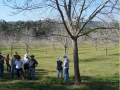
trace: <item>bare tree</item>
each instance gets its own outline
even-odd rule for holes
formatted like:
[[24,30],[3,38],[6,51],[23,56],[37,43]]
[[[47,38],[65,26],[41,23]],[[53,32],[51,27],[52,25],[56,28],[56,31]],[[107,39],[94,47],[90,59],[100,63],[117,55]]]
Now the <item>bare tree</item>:
[[118,43],[119,41],[118,37],[119,38],[118,34],[117,36],[115,32],[112,31],[114,30],[103,30],[105,31],[102,30],[103,33],[102,34],[100,37],[101,41],[102,39],[103,45],[105,45],[106,56],[107,54],[108,56],[108,45],[109,47],[112,43],[113,46],[113,42]]
[[106,27],[109,29],[100,29],[97,31],[89,33],[89,35],[87,35],[89,38],[89,40],[92,40],[92,44],[95,44],[96,49],[98,48],[96,47],[100,44],[103,45],[105,49],[106,55],[108,54],[108,48],[109,46],[114,44],[116,48],[117,43],[118,45],[119,39],[119,25],[118,21],[116,21],[112,13],[109,13],[109,17],[108,15],[106,15],[106,19],[99,18],[103,21],[101,22],[97,25]]
[[56,29],[53,33],[54,37],[53,35],[54,40],[58,42],[58,43],[64,47],[64,53],[67,54],[67,48],[72,45],[72,41],[65,29],[65,28],[62,22],[60,20],[57,24],[57,28]]
[[[73,41],[73,52],[74,66],[75,80],[75,84],[80,84],[81,82],[79,67],[78,47],[77,42],[78,37],[80,37],[89,33],[92,31],[100,29],[108,29],[108,27],[99,26],[91,28],[89,29],[91,30],[84,31],[87,29],[85,28],[88,23],[89,22],[94,19],[100,19],[95,17],[97,17],[101,16],[102,19],[102,15],[105,15],[110,13],[114,11],[114,9],[118,9],[118,0],[102,0],[98,2],[98,0],[41,0],[37,2],[34,2],[34,0],[25,0],[24,5],[17,5],[17,0],[16,0],[15,5],[14,3],[13,7],[8,5],[8,4],[9,3],[5,4],[12,8],[17,10],[17,12],[13,14],[19,13],[23,11],[30,10],[39,9],[43,10],[44,8],[44,13],[48,8],[49,9],[52,9],[48,11],[52,13],[50,14],[54,15],[55,14],[51,12],[53,11],[55,10],[58,11],[60,13],[63,23],[68,34],[71,38]],[[3,3],[7,3],[4,1],[9,1],[7,0],[2,0],[5,2]],[[42,13],[43,13],[43,12],[39,12]]]
[[13,52],[14,46],[15,46],[17,41],[16,40],[16,36],[15,36],[11,34],[12,35],[7,36],[6,34],[5,38],[6,36],[6,47],[7,45],[10,49],[11,57]]
[[[104,29],[102,30],[102,29],[96,32],[91,32],[88,36],[87,34],[89,42],[92,42],[93,46],[94,44],[96,48],[96,51],[99,44],[100,45],[104,46],[106,54],[107,56],[108,54],[108,47],[111,45],[115,44],[115,47],[119,42],[119,36],[116,31],[116,29]],[[106,25],[105,22],[104,25]]]
[[28,28],[24,28],[23,32],[21,36],[21,40],[24,47],[25,45],[26,52],[28,55],[29,51],[30,45],[32,45],[32,41],[33,37],[32,38],[31,32]]
[[45,38],[40,40],[40,44],[41,46],[45,46],[45,50],[46,54],[48,53],[48,49],[51,44],[50,40],[48,39],[50,38],[45,37],[47,38],[43,37]]
[[88,36],[87,34],[88,38],[89,39],[87,39],[89,43],[91,43],[93,47],[94,45],[97,52],[97,50],[99,45],[101,45],[100,34],[100,32],[91,32],[91,34],[90,32]]
[[[108,53],[108,47],[111,43],[112,45],[114,41],[115,43],[118,42],[119,42],[119,32],[118,34],[119,27],[118,22],[116,22],[112,14],[110,12],[110,16],[112,17],[109,17],[106,19],[112,22],[107,22],[103,20],[103,22],[104,26],[109,28],[110,29],[102,30],[101,29],[101,33],[100,38],[103,42],[105,46],[106,56]],[[114,27],[115,28],[110,28],[110,27]]]
[[[85,12],[89,11],[91,5],[96,3],[98,3],[93,0],[89,1],[90,0],[85,0],[81,1],[81,0],[80,1],[76,0],[72,1],[73,0],[64,0],[63,2],[61,1],[56,0],[55,4],[57,5],[57,8],[61,15],[63,22],[68,33],[72,39],[74,44],[73,55],[74,61],[74,65],[75,79],[75,83],[80,85],[81,81],[79,70],[78,50],[77,41],[78,37],[82,36],[100,28],[107,28],[105,27],[95,27],[90,29],[89,31],[85,32],[84,33],[85,27],[89,21],[90,21],[96,17],[100,12],[101,14],[103,9],[104,11],[108,5],[108,2],[110,5],[110,0],[106,0],[102,2],[104,3],[98,4],[98,6],[95,6],[95,7],[91,12],[87,18],[87,14]],[[67,16],[67,23],[65,20]],[[81,23],[81,21],[83,21],[84,19],[84,23]],[[112,5],[111,8],[113,9]],[[62,2],[62,6],[61,4]],[[63,10],[64,8],[64,12]],[[108,11],[107,13],[109,13]]]

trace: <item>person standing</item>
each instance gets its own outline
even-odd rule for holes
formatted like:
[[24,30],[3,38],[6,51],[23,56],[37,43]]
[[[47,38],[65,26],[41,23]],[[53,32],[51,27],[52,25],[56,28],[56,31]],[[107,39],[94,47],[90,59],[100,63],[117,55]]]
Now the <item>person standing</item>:
[[23,81],[24,79],[24,75],[22,67],[23,62],[21,61],[23,60],[19,60],[22,58],[18,55],[17,54],[15,63],[16,67],[16,71],[17,77],[20,77],[21,75],[22,79]]
[[1,51],[0,54],[2,57],[2,59],[6,59],[5,58],[2,54]]
[[16,73],[16,65],[15,64],[16,58],[18,54],[19,53],[15,52],[12,58],[11,63],[12,70],[11,73],[13,79],[14,77],[14,76]]
[[64,81],[67,81],[69,78],[69,60],[66,54],[63,55],[64,61]]
[[34,80],[35,74],[35,68],[38,64],[39,63],[35,60],[37,59],[34,59],[34,55],[29,56],[31,57],[29,63],[29,78],[30,80]]
[[11,72],[11,67],[9,63],[10,57],[9,59],[9,54],[7,54],[7,56],[5,58],[6,63],[7,67],[7,72]]
[[2,55],[0,55],[0,77],[3,77],[4,75],[4,60]]
[[62,77],[62,73],[63,69],[62,65],[63,63],[60,58],[61,57],[57,57],[57,77]]
[[27,74],[29,69],[28,63],[29,64],[30,59],[26,53],[24,56],[23,62],[24,72],[26,76],[26,72]]

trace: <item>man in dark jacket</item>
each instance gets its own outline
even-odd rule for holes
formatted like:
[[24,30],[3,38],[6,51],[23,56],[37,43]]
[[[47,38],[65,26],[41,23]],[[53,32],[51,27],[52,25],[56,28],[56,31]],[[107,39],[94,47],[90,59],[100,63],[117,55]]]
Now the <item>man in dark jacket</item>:
[[29,63],[29,78],[30,80],[34,80],[35,72],[35,68],[38,64],[38,62],[34,59],[34,55],[29,56],[31,57]]
[[57,77],[62,77],[62,72],[63,70],[62,65],[63,63],[60,59],[60,57],[57,57]]

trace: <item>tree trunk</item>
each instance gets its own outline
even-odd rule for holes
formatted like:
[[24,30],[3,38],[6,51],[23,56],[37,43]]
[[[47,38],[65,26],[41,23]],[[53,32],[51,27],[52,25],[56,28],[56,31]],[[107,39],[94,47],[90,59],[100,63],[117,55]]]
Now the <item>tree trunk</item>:
[[45,45],[46,49],[46,55],[47,53],[47,45]]
[[97,43],[97,39],[95,41],[96,45],[95,46],[97,52],[97,47],[98,47]]
[[28,55],[29,50],[29,46],[26,46],[26,52]]
[[97,46],[98,48],[97,44],[97,42],[95,46],[97,52]]
[[55,49],[55,45],[53,45],[54,51],[55,51],[56,47]]
[[67,47],[65,45],[65,54],[67,54],[66,51],[67,51]]
[[12,56],[13,47],[12,45],[10,49],[11,55]]
[[107,44],[105,49],[106,51],[106,57],[107,55]]
[[80,73],[79,68],[79,64],[78,51],[77,39],[74,39],[73,42],[73,52],[74,64],[74,68],[75,80],[75,84],[78,84],[78,86],[81,82]]
[[107,55],[107,46],[106,48],[106,57]]

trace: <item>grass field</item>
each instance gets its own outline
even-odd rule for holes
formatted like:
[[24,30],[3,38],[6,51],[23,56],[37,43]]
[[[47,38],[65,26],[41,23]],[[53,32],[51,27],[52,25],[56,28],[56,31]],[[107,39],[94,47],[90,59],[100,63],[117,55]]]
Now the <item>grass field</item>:
[[[105,52],[102,47],[98,47],[98,48],[97,52],[94,46],[93,48],[92,46],[85,43],[85,44],[79,46],[79,60],[80,72],[82,81],[81,85],[77,86],[78,85],[74,85],[74,73],[72,53],[72,48],[68,49],[68,54],[67,54],[70,60],[70,67],[69,71],[70,77],[69,82],[67,82],[63,83],[63,79],[59,78],[56,77],[56,60],[58,56],[62,56],[64,53],[64,49],[58,48],[55,49],[55,50],[51,47],[49,47],[46,55],[46,48],[44,47],[31,48],[29,52],[29,55],[34,54],[36,59],[37,60],[39,64],[36,69],[36,73],[35,80],[27,80],[27,76],[25,76],[26,81],[25,79],[24,81],[20,80],[16,77],[13,79],[11,77],[10,73],[6,72],[6,64],[4,64],[5,68],[4,74],[5,73],[3,78],[0,78],[0,90],[119,90],[119,47],[112,47],[112,46],[108,48],[108,54],[106,57]],[[22,60],[25,53],[25,50],[20,48],[21,47],[16,47],[14,50],[15,53],[17,51],[22,58]],[[5,55],[11,52],[10,51],[10,50],[5,48],[2,49],[2,54]],[[63,58],[61,58],[62,60],[63,62]]]

